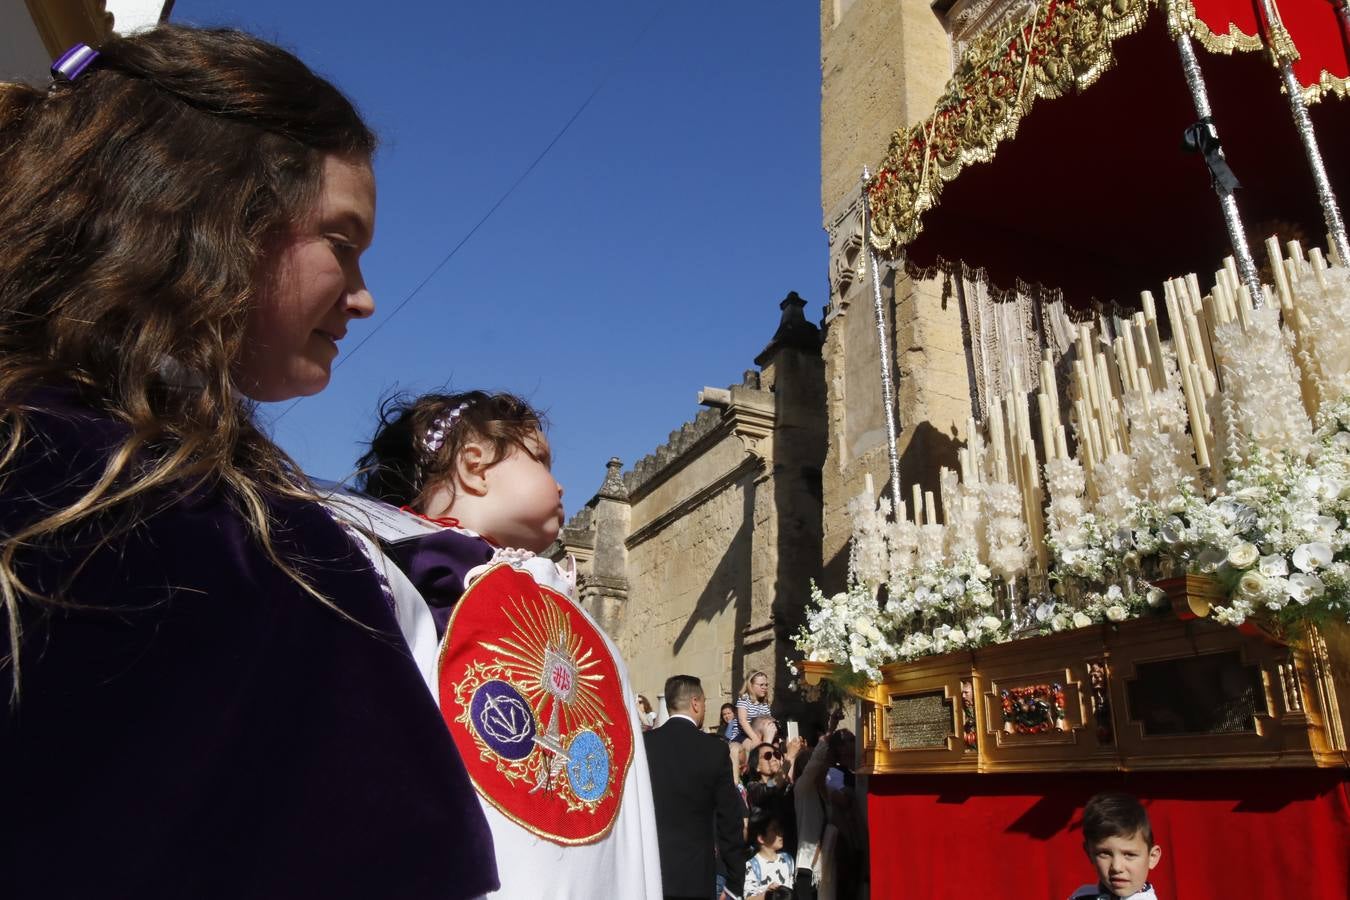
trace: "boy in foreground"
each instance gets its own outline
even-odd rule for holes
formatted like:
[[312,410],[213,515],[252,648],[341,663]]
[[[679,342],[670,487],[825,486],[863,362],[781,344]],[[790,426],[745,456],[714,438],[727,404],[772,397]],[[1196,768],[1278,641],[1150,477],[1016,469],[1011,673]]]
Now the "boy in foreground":
[[1083,816],[1084,850],[1097,871],[1097,884],[1083,885],[1072,894],[1070,900],[1156,900],[1156,894],[1147,880],[1149,872],[1156,866],[1161,856],[1161,848],[1155,844],[1150,823],[1145,810],[1134,797],[1123,793],[1099,793],[1091,798],[1085,806]]

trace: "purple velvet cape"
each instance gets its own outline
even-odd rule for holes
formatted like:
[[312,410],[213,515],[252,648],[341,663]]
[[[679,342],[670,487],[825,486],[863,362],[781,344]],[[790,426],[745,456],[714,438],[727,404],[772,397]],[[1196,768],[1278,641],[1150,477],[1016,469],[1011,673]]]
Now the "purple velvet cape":
[[438,637],[444,637],[450,615],[465,589],[465,576],[472,568],[488,562],[495,550],[485,539],[448,529],[398,542],[386,548],[389,555],[423,596],[430,608],[436,625]]
[[[373,573],[351,540],[318,505],[277,499],[269,503],[277,549],[308,576],[317,590],[364,629],[303,592],[265,557],[222,492],[205,488],[146,504],[134,529],[86,559],[96,527],[21,557],[22,574],[31,585],[91,608],[46,613],[24,603],[21,701],[0,714],[0,876],[6,898],[465,898],[498,886],[491,834],[450,735],[406,648]],[[71,394],[38,392],[44,411],[29,416],[30,441],[0,487],[0,530],[9,535],[46,509],[65,505],[91,484],[125,430],[111,419],[76,405]]]

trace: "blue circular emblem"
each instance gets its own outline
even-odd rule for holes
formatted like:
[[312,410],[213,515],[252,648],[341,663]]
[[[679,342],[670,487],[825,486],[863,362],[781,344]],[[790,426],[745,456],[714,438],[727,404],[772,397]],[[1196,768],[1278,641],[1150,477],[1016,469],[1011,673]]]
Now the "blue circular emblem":
[[566,772],[571,790],[579,799],[589,802],[596,801],[604,797],[609,783],[610,753],[595,731],[583,730],[576,735],[566,749],[568,759]]
[[493,752],[509,760],[525,759],[533,750],[536,724],[533,712],[526,699],[514,686],[502,680],[488,680],[476,689],[471,699],[470,720],[474,729]]

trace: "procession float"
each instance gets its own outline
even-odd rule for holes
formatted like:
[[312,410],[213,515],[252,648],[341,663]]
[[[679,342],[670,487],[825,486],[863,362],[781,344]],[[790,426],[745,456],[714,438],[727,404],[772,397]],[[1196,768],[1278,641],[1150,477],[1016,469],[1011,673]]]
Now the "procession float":
[[[1323,0],[1043,0],[979,7],[997,22],[968,46],[932,116],[896,134],[875,172],[864,173],[863,199],[890,455],[890,479],[852,500],[847,588],[828,597],[817,589],[798,643],[802,680],[850,693],[860,708],[861,773],[866,774],[873,897],[950,897],[1010,884],[1009,896],[1063,897],[1084,880],[1078,811],[1092,792],[1121,788],[1144,801],[1165,854],[1154,876],[1161,896],[1350,896],[1350,250],[1331,180],[1350,169],[1346,6]],[[901,483],[881,272],[883,260],[955,273],[974,401],[956,466],[941,470],[936,491]]]

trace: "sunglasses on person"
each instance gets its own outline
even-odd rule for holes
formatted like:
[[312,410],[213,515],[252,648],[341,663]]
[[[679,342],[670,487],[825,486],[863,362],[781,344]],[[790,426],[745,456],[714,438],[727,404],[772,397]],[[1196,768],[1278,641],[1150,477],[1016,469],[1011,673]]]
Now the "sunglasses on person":
[[762,760],[773,760],[779,758],[779,754],[775,751],[771,750],[762,752],[759,757]]

